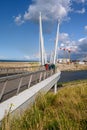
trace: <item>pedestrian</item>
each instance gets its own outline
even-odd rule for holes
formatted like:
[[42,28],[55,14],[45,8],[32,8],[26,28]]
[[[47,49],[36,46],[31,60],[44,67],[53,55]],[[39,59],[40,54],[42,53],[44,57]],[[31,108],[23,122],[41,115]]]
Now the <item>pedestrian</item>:
[[55,64],[52,64],[51,67],[55,73]]
[[49,68],[49,64],[45,64],[45,69],[48,70]]

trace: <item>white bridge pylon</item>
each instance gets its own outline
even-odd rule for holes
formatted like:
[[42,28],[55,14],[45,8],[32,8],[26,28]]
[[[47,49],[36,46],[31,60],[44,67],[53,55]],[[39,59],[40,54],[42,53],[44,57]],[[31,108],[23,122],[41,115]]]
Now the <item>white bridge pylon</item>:
[[41,11],[40,13],[39,19],[40,31],[40,53],[41,61],[41,65],[43,65],[47,63],[47,58],[44,45],[44,40],[42,30],[42,24]]
[[58,48],[58,44],[59,32],[59,28],[60,22],[58,21],[57,31],[55,44],[54,52],[53,63],[56,64],[57,54],[58,49],[57,46]]
[[[41,61],[41,65],[43,65],[47,63],[47,57],[44,45],[44,40],[42,30],[42,22],[41,11],[40,13],[39,19],[40,31],[40,55]],[[57,31],[56,38],[54,51],[53,55],[53,59],[52,63],[55,64],[56,64],[57,51],[59,50],[57,50],[58,44],[59,30],[59,28],[60,22],[58,21]]]

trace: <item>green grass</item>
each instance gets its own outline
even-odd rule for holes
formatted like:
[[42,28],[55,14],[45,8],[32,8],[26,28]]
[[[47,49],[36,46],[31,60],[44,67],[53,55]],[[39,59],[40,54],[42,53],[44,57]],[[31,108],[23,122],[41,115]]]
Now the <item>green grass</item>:
[[62,84],[63,87],[60,89],[56,95],[54,93],[50,92],[47,94],[46,95],[40,94],[37,98],[35,102],[31,108],[26,110],[21,116],[17,116],[11,117],[10,113],[8,113],[7,117],[6,115],[2,123],[2,128],[1,126],[0,130],[87,130],[87,80],[84,80],[80,81],[76,81]]

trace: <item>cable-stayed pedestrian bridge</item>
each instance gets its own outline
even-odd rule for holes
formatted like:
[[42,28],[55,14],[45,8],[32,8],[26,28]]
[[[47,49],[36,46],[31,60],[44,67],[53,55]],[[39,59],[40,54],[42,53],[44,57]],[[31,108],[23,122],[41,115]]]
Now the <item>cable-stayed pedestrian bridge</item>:
[[[11,104],[15,105],[12,108],[12,112],[15,112],[25,108],[29,104],[33,102],[36,96],[39,92],[43,92],[45,93],[49,91],[53,86],[55,86],[54,89],[56,94],[57,88],[57,83],[60,77],[60,71],[54,71],[54,69],[48,70],[41,70],[33,72],[25,72],[25,69],[23,73],[21,71],[21,67],[20,69],[18,68],[15,69],[17,70],[18,69],[18,72],[16,70],[16,72],[15,71],[16,75],[7,76],[7,77],[0,78],[0,120],[2,120],[4,116],[5,112],[5,110],[9,111],[9,109],[12,105]],[[40,51],[41,65],[43,65],[47,64],[47,57],[44,45],[44,40],[42,30],[42,23],[41,12],[40,14],[39,20],[40,26],[40,39]],[[55,45],[54,54],[52,58],[50,59],[52,59],[51,63],[55,65],[57,57],[57,47],[58,43],[59,27],[59,21],[58,23],[57,32]],[[0,71],[6,72],[7,70],[7,75],[9,74],[9,70],[5,68],[4,69],[0,69]],[[12,74],[14,69],[13,67],[11,68],[10,69],[10,73]],[[17,74],[17,73],[21,73],[19,74]]]
[[54,91],[56,94],[57,88],[57,83],[60,77],[60,71],[54,71],[54,69],[48,70],[47,70],[43,69],[45,70],[40,70],[33,72],[28,72],[20,74],[8,76],[0,78],[0,119],[1,121],[4,116],[6,110],[7,110],[7,112],[13,103],[13,107],[11,108],[13,113],[17,111],[21,111],[20,110],[25,108],[31,103],[35,100],[36,95],[38,95],[38,93],[43,93],[41,92],[45,93],[48,92],[54,85]]

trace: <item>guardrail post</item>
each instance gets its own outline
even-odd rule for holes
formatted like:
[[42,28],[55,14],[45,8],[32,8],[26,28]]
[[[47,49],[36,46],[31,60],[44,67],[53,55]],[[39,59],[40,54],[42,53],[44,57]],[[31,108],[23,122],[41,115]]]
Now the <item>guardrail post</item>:
[[44,80],[46,77],[46,72],[44,72]]
[[40,74],[39,83],[41,81],[42,75],[42,71]]
[[17,91],[16,95],[17,94],[18,94],[22,83],[23,77],[21,77],[19,83]]
[[46,79],[47,77],[47,70],[46,72]]
[[7,84],[7,80],[6,80],[3,86],[0,96],[0,101],[3,95]]
[[7,67],[7,75],[8,77],[9,70]]
[[47,79],[48,77],[49,72],[47,70],[46,73]]
[[53,70],[51,70],[51,77],[53,73]]
[[56,95],[57,91],[57,83],[55,83],[54,88],[54,92]]
[[29,89],[32,79],[32,75],[31,75],[29,80],[28,87]]

